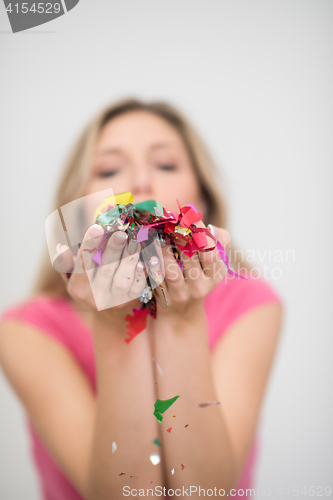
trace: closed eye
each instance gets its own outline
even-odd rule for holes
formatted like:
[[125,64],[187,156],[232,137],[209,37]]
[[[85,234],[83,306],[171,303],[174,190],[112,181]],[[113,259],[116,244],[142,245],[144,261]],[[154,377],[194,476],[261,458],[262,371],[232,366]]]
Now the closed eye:
[[103,178],[108,177],[110,177],[116,175],[119,171],[116,169],[112,170],[111,170],[99,172],[98,176]]
[[160,170],[167,171],[174,171],[176,170],[176,166],[171,164],[159,164],[158,167]]

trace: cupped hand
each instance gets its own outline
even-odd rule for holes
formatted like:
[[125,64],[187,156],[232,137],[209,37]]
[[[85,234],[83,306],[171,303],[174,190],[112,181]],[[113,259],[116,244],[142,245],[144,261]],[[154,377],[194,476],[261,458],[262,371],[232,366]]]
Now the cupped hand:
[[[214,289],[224,277],[227,271],[225,266],[216,247],[212,251],[202,252],[198,252],[191,257],[179,252],[180,259],[183,269],[183,271],[177,261],[170,245],[166,245],[162,250],[164,265],[165,278],[162,284],[168,304],[166,309],[158,308],[158,317],[175,316],[186,318],[188,313],[191,318],[192,312],[198,310],[198,305],[202,303],[207,294]],[[226,248],[230,243],[230,236],[227,230],[213,226],[214,237],[221,242],[222,246]],[[161,267],[159,260],[155,258],[150,267],[152,271],[158,273]],[[207,248],[215,245],[214,239],[207,237]],[[204,224],[201,222],[196,226],[205,228]]]
[[[142,305],[138,297],[146,285],[145,268],[143,262],[139,261],[140,245],[132,241],[128,246],[128,235],[123,231],[116,231],[109,239],[102,256],[102,265],[97,265],[92,258],[96,250],[102,241],[104,232],[101,226],[95,224],[87,230],[77,255],[75,257],[66,245],[59,245],[58,250],[58,256],[53,264],[54,268],[60,272],[66,285],[67,292],[74,301],[93,311],[104,311],[112,315],[129,310]],[[68,272],[71,274],[68,280]]]

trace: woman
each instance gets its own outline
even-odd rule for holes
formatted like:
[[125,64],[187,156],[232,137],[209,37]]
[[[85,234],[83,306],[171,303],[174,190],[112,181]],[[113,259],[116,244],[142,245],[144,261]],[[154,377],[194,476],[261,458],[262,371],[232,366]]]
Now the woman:
[[[54,271],[47,255],[37,283],[35,296],[3,314],[0,332],[0,362],[7,377],[26,409],[36,463],[39,470],[45,500],[68,500],[84,498],[90,500],[119,499],[125,496],[149,496],[147,490],[157,488],[153,494],[184,496],[199,498],[199,486],[203,490],[237,497],[237,489],[251,488],[257,439],[256,433],[260,409],[278,341],[282,312],[281,300],[263,280],[249,277],[246,265],[240,263],[249,280],[222,279],[225,268],[216,250],[183,261],[184,271],[168,272],[175,258],[163,248],[165,274],[164,285],[168,302],[167,309],[158,308],[156,319],[148,318],[147,328],[128,344],[124,342],[126,326],[124,318],[139,303],[138,299],[98,312],[86,273],[73,273],[68,280],[66,274],[74,265],[72,254],[60,245],[61,274]],[[106,109],[86,128],[73,151],[58,191],[57,208],[83,196],[110,188],[116,193],[131,191],[136,203],[152,198],[168,209],[178,211],[177,198],[182,206],[192,204],[203,213],[203,221],[226,248],[229,244],[225,207],[217,188],[216,172],[211,159],[201,140],[183,116],[170,105],[128,99],[117,103]],[[108,291],[111,278],[117,293],[124,290],[121,268],[134,277],[143,275],[137,258],[131,268],[126,267],[128,248],[126,234],[116,231],[110,239],[104,255],[118,256],[121,264],[99,275],[100,284]],[[101,239],[100,227],[93,226],[88,229],[79,252],[86,268],[91,267],[91,253],[82,251]],[[156,399],[166,400],[180,395],[159,423],[153,413]],[[160,463],[153,466],[150,456],[160,455]],[[192,268],[201,271],[197,279],[190,278]],[[197,405],[205,402],[220,403],[202,408]],[[219,273],[212,273],[213,266],[219,266]],[[157,258],[154,265],[162,265]]]

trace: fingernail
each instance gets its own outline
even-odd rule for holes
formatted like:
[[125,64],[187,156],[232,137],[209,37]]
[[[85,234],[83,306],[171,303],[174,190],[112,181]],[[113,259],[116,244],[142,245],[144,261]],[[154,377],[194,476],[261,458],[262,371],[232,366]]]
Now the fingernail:
[[207,227],[210,231],[213,236],[215,237],[215,230],[213,225],[209,224]]
[[96,224],[94,224],[89,230],[89,236],[92,238],[96,238],[102,235],[103,231],[103,229],[100,225]]
[[123,245],[127,239],[128,237],[126,233],[122,231],[117,231],[114,238],[114,243],[117,245]]
[[141,262],[138,262],[137,266],[137,270],[140,275],[143,271],[145,267],[143,263],[144,262],[139,261]]
[[61,249],[62,245],[59,243],[56,248],[58,256],[58,259],[61,260],[63,258],[62,254],[62,250]]
[[136,253],[138,244],[136,240],[131,239],[128,246],[128,252],[131,256],[132,255]]
[[150,261],[150,263],[152,266],[156,266],[158,263],[159,262],[157,257],[153,257]]

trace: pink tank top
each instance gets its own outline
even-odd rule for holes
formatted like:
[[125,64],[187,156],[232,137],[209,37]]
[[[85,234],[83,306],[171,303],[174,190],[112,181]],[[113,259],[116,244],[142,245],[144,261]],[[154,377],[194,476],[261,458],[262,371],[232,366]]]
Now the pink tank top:
[[[67,300],[63,298],[56,298],[41,297],[28,300],[19,306],[8,308],[1,316],[1,320],[13,318],[32,324],[40,330],[43,334],[48,335],[66,347],[74,356],[80,366],[86,374],[94,391],[96,390],[94,348],[92,334],[86,325]],[[230,325],[251,309],[262,304],[270,302],[283,302],[267,282],[261,279],[251,279],[247,281],[233,278],[222,282],[206,297],[205,306],[208,328],[208,336],[209,346],[211,351]],[[43,444],[27,415],[26,422],[30,436],[32,455],[39,474],[43,500],[83,500],[56,463]],[[237,488],[242,489],[252,488],[255,470],[255,465],[258,449],[259,434],[258,428]],[[236,494],[233,499],[241,499]]]

